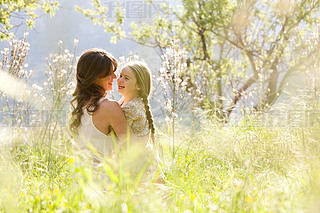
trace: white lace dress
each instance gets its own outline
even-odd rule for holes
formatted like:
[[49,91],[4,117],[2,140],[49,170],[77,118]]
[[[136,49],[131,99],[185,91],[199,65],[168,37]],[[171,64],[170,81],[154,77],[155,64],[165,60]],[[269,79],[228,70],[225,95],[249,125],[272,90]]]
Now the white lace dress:
[[128,123],[132,130],[135,136],[140,137],[144,137],[149,135],[149,130],[148,121],[146,117],[145,107],[142,98],[138,97],[139,98],[134,98],[128,102],[124,103],[124,99],[122,98],[119,102],[120,105],[123,110],[123,111]]

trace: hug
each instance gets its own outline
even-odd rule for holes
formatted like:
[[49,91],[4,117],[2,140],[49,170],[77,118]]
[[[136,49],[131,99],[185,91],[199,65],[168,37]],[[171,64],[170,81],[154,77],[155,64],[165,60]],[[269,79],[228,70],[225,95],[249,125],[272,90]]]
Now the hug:
[[82,54],[78,60],[76,74],[76,88],[73,94],[74,98],[71,102],[73,108],[70,128],[76,139],[78,148],[90,150],[89,146],[93,148],[102,156],[110,156],[114,151],[115,145],[121,148],[126,146],[128,138],[130,138],[130,143],[138,143],[145,147],[150,141],[154,142],[154,138],[155,128],[148,100],[152,85],[151,73],[146,63],[139,61],[132,61],[127,63],[122,67],[120,75],[117,80],[118,88],[118,92],[123,96],[119,102],[106,98],[106,91],[113,90],[113,82],[117,77],[115,72],[118,68],[118,62],[113,55],[101,49],[89,49]]

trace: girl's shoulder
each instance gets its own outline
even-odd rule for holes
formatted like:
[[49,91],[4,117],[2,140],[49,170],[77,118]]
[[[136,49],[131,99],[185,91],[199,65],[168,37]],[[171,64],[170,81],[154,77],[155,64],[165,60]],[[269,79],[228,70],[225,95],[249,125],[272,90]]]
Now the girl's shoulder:
[[140,107],[144,108],[144,104],[142,98],[138,97],[137,98],[133,98],[133,99],[125,103],[124,102],[122,106],[126,107],[130,106],[129,107],[131,106],[132,107],[142,108]]

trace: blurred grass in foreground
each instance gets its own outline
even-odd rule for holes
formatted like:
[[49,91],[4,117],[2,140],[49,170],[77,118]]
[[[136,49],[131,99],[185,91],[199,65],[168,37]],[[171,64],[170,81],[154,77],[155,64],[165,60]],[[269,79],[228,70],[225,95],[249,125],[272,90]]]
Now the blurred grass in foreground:
[[[37,144],[36,139],[32,134],[38,134],[30,129],[28,143],[22,142],[25,136],[17,135],[10,145],[1,148],[0,197],[0,208],[2,212],[53,211],[69,212],[191,212],[285,212],[316,211],[320,198],[320,171],[319,160],[320,148],[318,143],[320,136],[319,126],[304,128],[266,128],[247,125],[242,127],[219,127],[208,120],[202,124],[201,130],[195,133],[185,131],[178,133],[175,157],[173,161],[170,144],[170,134],[164,131],[158,134],[158,140],[163,147],[161,166],[165,174],[165,184],[155,184],[147,179],[143,179],[143,173],[130,173],[130,169],[121,164],[121,157],[115,163],[114,159],[109,159],[100,167],[93,167],[91,163],[73,155],[70,146],[70,142],[65,135],[58,137],[52,142],[51,155],[51,163],[47,164],[50,151],[48,146]],[[60,130],[55,134],[64,134]]]

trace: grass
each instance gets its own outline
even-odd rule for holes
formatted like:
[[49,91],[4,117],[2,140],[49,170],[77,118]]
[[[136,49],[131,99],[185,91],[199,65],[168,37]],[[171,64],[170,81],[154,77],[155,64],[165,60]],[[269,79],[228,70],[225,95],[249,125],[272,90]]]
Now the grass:
[[56,137],[52,137],[52,141],[43,141],[36,144],[38,131],[29,130],[25,133],[17,133],[10,144],[5,146],[1,149],[0,186],[0,212],[7,212],[191,212],[311,212],[317,210],[320,193],[320,169],[319,161],[320,147],[318,142],[320,137],[320,129],[317,125],[306,128],[274,128],[256,127],[249,124],[236,127],[220,127],[209,121],[204,121],[200,130],[196,132],[183,128],[183,132],[177,130],[175,159],[172,158],[171,136],[165,131],[158,131],[157,140],[162,146],[161,157],[161,166],[165,176],[165,184],[156,184],[146,177],[143,164],[131,164],[142,156],[133,156],[128,164],[128,152],[125,158],[109,159],[100,167],[94,166],[89,162],[73,153],[68,136],[58,129],[55,130]]

